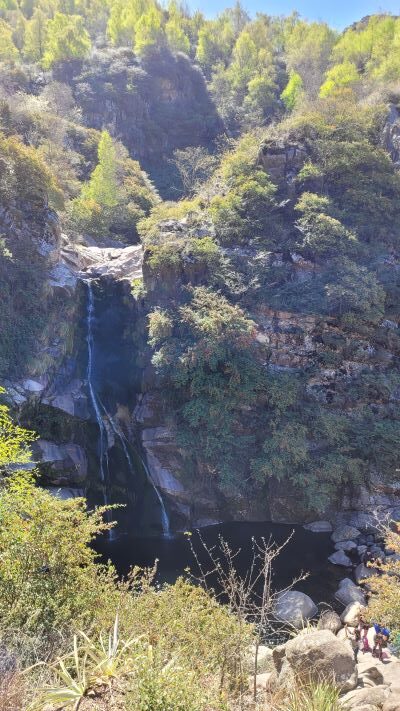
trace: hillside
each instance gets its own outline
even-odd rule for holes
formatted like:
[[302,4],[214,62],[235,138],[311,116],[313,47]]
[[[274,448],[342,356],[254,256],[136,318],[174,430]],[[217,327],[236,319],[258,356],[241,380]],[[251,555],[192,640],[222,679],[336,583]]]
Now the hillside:
[[[253,21],[238,4],[211,22],[198,13],[191,16],[173,1],[164,11],[155,3],[145,8],[138,2],[121,9],[120,4],[75,6],[66,14],[56,5],[1,6],[1,214],[2,332],[0,367],[3,382],[23,422],[40,431],[45,481],[88,488],[89,496],[98,496],[94,416],[87,389],[85,279],[94,277],[99,310],[97,394],[134,448],[139,440],[151,478],[165,498],[173,526],[236,518],[303,522],[323,513],[396,505],[396,449],[399,439],[399,157],[398,18],[382,15],[370,17],[339,35],[323,23],[308,23],[294,16],[284,19],[260,15]],[[143,276],[127,262],[118,250],[141,243],[144,249]],[[126,498],[127,472],[107,483],[112,501]],[[84,464],[75,475],[65,448]]]

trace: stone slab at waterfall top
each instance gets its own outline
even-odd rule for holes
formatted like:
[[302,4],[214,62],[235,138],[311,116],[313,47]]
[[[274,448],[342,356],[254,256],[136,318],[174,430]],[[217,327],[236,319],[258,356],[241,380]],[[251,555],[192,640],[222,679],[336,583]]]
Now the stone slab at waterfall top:
[[286,622],[298,628],[302,627],[306,621],[314,617],[318,611],[316,606],[312,599],[307,595],[301,592],[292,590],[283,592],[278,595],[276,600],[274,614],[279,621]]
[[121,248],[113,247],[102,247],[78,245],[71,247],[64,247],[62,251],[62,257],[64,261],[76,274],[82,278],[96,278],[104,276],[116,280],[126,280],[131,281],[142,278],[143,249],[141,245],[135,245]]

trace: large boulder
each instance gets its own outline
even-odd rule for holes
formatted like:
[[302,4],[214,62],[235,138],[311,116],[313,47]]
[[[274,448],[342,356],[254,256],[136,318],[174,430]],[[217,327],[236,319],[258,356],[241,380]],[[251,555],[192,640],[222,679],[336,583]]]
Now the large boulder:
[[287,591],[278,595],[275,605],[275,615],[278,620],[289,623],[297,628],[301,628],[305,621],[315,616],[318,610],[312,599],[307,595],[298,591]]
[[339,616],[334,610],[328,610],[323,612],[318,622],[317,628],[323,630],[330,630],[335,634],[341,629],[342,625],[341,620]]
[[364,532],[373,534],[377,532],[380,526],[378,517],[371,514],[366,513],[362,512],[355,512],[348,518],[348,524],[359,530]]
[[338,543],[339,541],[354,540],[358,538],[361,534],[359,530],[353,526],[348,525],[340,526],[333,531],[331,538],[334,543]]
[[380,663],[375,661],[375,659],[371,659],[369,653],[365,656],[359,658],[357,666],[358,668],[359,685],[361,683],[363,687],[374,686],[378,686],[384,684],[384,678],[382,673],[378,667]]
[[333,564],[345,567],[351,567],[352,563],[351,559],[349,558],[343,550],[339,550],[329,556],[328,560]]
[[387,687],[383,686],[377,686],[373,688],[370,687],[352,690],[344,696],[341,700],[346,709],[357,709],[367,704],[380,708],[385,702],[388,694]]
[[339,541],[339,542],[335,544],[335,550],[339,551],[342,550],[346,552],[351,552],[356,550],[357,548],[357,544],[353,541]]
[[67,443],[59,444],[43,439],[38,439],[33,446],[33,453],[43,477],[51,484],[63,486],[80,485],[85,481],[87,476],[88,466],[86,454],[82,447],[74,443]]
[[368,567],[362,563],[360,563],[356,568],[354,572],[355,579],[357,583],[360,583],[367,579],[376,575],[376,571],[375,571],[371,568]]
[[330,630],[318,630],[299,635],[285,644],[285,660],[286,664],[282,665],[280,676],[286,676],[285,665],[289,667],[293,678],[299,681],[315,681],[328,680],[344,692],[355,688],[357,684],[357,669],[353,653],[349,645],[337,639]]
[[304,525],[303,527],[308,530],[314,533],[330,533],[333,529],[332,525],[329,521],[323,520],[319,520]]
[[[269,671],[273,668],[272,653],[273,655],[272,649],[264,645],[259,645],[257,655],[257,674],[262,674]],[[245,663],[245,669],[249,674],[254,672],[255,662],[255,656],[256,650],[255,646],[251,646],[248,655],[246,655],[244,665]]]
[[352,602],[348,605],[347,605],[340,618],[343,625],[348,625],[352,627],[358,626],[359,618],[360,614],[365,610],[365,606],[356,601],[357,602]]
[[382,707],[382,711],[400,711],[400,691],[396,691],[395,693],[390,692],[384,703]]
[[335,599],[345,606],[349,606],[353,603],[358,603],[361,605],[365,605],[365,594],[363,590],[358,586],[349,578],[344,578],[341,582],[338,589],[335,594]]

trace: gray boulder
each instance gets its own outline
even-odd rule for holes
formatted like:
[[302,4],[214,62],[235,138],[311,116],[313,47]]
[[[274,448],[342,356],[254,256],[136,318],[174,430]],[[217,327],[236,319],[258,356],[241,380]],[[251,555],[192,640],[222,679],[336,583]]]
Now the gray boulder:
[[82,484],[87,477],[88,465],[86,454],[83,448],[74,443],[62,443],[58,444],[44,439],[38,439],[33,446],[33,454],[45,479],[54,484],[65,485]]
[[317,628],[323,630],[329,630],[335,634],[341,629],[342,625],[340,618],[338,614],[332,610],[328,610],[323,612],[318,622]]
[[314,533],[330,533],[333,529],[332,525],[329,521],[323,520],[319,520],[304,525],[303,527],[308,530]]
[[390,693],[385,701],[385,702],[382,707],[382,711],[399,711],[400,709],[400,692],[396,692],[398,693]]
[[348,521],[349,525],[353,526],[361,531],[365,533],[373,534],[376,533],[379,527],[379,522],[376,517],[372,514],[365,513],[361,512],[355,512],[349,517]]
[[346,709],[357,709],[367,704],[380,708],[384,703],[387,697],[387,687],[383,686],[377,686],[373,688],[370,687],[352,690],[344,696],[343,696],[341,700]]
[[374,686],[378,686],[384,684],[384,680],[383,676],[381,672],[378,668],[378,663],[374,663],[374,660],[371,660],[368,653],[367,658],[363,657],[360,658],[357,665],[358,669],[359,684],[361,683],[362,687]]
[[373,569],[368,567],[362,563],[360,563],[356,568],[354,572],[355,579],[358,584],[362,582],[365,579],[367,579],[374,576],[377,573]]
[[331,555],[328,559],[331,563],[335,565],[339,565],[345,567],[351,567],[352,563],[350,559],[345,553],[343,550],[339,550],[341,551],[337,551]]
[[358,624],[359,620],[359,616],[365,609],[365,605],[361,604],[358,601],[348,604],[340,617],[341,621],[344,625],[348,625],[354,627]]
[[289,623],[297,628],[301,628],[305,621],[315,616],[318,610],[312,599],[307,595],[301,592],[292,590],[284,592],[278,595],[275,605],[275,615],[278,620]]
[[[272,656],[273,652],[269,647],[263,645],[259,645],[258,649],[257,658],[257,674],[262,674],[269,671],[273,668]],[[244,661],[245,671],[248,673],[253,673],[255,665],[255,654],[256,650],[255,646],[251,646],[249,650],[248,655],[247,654]]]
[[[301,634],[288,642],[285,646],[286,653],[285,660],[296,680],[313,681],[318,681],[322,679],[329,679],[340,689],[344,692],[355,688],[357,684],[357,669],[352,651],[349,645],[337,639],[330,630],[318,630],[312,632]],[[285,672],[283,664],[280,676]]]
[[348,552],[355,551],[357,548],[357,544],[353,541],[341,541],[335,544],[335,550],[339,551],[342,550],[346,552]]
[[340,526],[333,531],[331,538],[334,543],[341,542],[339,541],[353,540],[357,539],[361,534],[359,530],[352,526],[348,525]]
[[335,594],[335,599],[345,606],[349,606],[350,604],[357,603],[361,605],[365,605],[365,595],[364,591],[351,580],[347,578],[340,582],[340,584],[338,589]]
[[400,521],[400,507],[393,509],[391,513],[392,520],[396,521]]

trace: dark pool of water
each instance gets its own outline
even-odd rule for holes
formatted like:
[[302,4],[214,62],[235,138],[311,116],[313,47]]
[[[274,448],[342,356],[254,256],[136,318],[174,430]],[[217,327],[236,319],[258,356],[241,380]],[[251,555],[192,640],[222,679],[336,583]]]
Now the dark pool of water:
[[[305,592],[317,603],[326,603],[335,607],[334,594],[343,575],[343,571],[330,564],[327,559],[333,549],[329,534],[316,534],[306,530],[300,526],[292,526],[268,523],[242,523],[235,522],[205,528],[201,530],[201,537],[208,547],[218,545],[218,537],[222,536],[229,544],[232,550],[240,550],[235,560],[235,568],[243,575],[247,572],[252,558],[252,540],[270,539],[281,545],[294,530],[293,536],[274,563],[274,587],[279,590],[289,585],[293,578],[304,572],[309,572],[309,578],[296,584],[295,589]],[[112,541],[104,540],[96,547],[104,559],[111,559],[121,576],[126,574],[132,565],[151,566],[158,559],[157,582],[173,582],[189,568],[195,576],[198,572],[187,536],[183,534],[177,534],[170,538],[152,537],[122,536]],[[207,557],[197,531],[192,531],[191,543],[203,563],[207,565]]]

